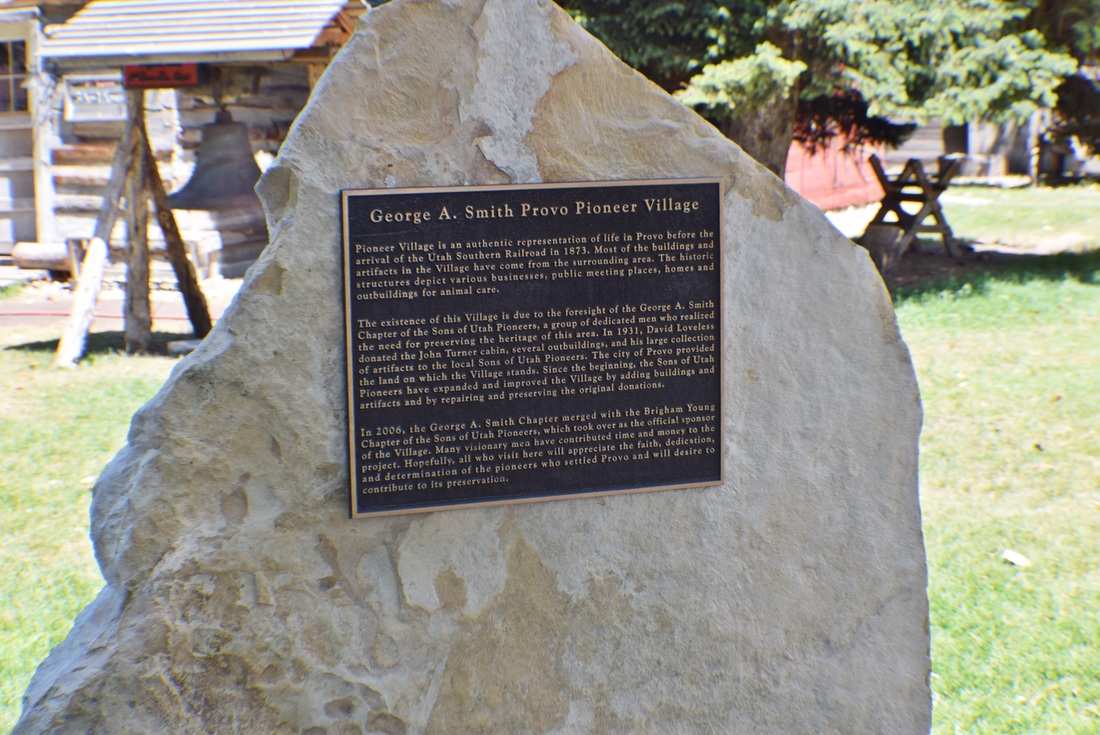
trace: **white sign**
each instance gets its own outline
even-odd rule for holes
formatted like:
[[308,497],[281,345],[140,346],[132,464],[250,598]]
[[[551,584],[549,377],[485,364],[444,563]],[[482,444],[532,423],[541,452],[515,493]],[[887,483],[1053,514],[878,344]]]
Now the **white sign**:
[[124,120],[126,116],[126,92],[118,75],[68,75],[65,79],[65,88],[64,119],[68,122],[95,122]]

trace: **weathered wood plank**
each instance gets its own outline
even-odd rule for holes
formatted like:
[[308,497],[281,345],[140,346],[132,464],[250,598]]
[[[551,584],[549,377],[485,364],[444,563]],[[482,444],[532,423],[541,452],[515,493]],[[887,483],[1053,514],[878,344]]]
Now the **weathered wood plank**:
[[[193,264],[187,256],[186,247],[177,225],[174,215],[167,203],[167,195],[156,165],[146,166],[146,182],[152,196],[158,222],[163,232],[169,260],[175,272],[178,283],[195,336],[201,339],[207,335],[212,327],[207,303],[198,281]],[[149,153],[149,144],[142,128],[141,137],[144,150]]]
[[[146,168],[151,164],[143,146],[139,145],[134,164],[129,173],[127,183],[127,218],[128,261],[124,307],[125,350],[131,354],[148,352],[152,345],[152,319],[150,301],[150,255],[148,245],[148,197]],[[139,137],[143,137],[140,133],[143,124],[139,121]]]
[[72,268],[70,248],[64,243],[19,242],[15,244],[12,251],[12,259],[15,266],[25,269],[42,269],[59,272],[70,272]]
[[108,240],[120,207],[120,200],[128,171],[132,168],[136,150],[138,121],[143,114],[143,104],[131,105],[123,133],[112,160],[111,175],[103,200],[101,213],[97,220],[93,238],[89,241],[74,294],[74,300],[66,328],[60,339],[53,365],[57,367],[74,367],[83,355],[108,256]]

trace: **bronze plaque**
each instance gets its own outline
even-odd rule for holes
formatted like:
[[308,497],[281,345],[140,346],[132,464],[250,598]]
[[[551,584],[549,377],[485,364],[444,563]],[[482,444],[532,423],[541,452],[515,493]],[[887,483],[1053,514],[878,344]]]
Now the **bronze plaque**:
[[721,183],[716,180],[670,181],[344,191],[343,196],[351,509],[353,517],[721,483]]

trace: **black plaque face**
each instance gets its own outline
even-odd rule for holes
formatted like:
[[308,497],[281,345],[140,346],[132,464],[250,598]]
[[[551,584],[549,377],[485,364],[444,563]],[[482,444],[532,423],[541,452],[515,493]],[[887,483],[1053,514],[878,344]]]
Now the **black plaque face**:
[[718,180],[350,191],[343,193],[351,507],[353,517],[465,506],[718,484],[721,480],[720,263],[722,192]]

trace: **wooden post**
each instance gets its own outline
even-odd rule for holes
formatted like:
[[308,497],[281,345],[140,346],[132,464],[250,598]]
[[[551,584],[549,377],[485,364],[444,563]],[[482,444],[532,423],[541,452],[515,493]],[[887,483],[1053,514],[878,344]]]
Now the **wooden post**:
[[[127,202],[127,237],[129,249],[126,279],[124,314],[126,351],[131,354],[149,352],[152,345],[152,320],[150,304],[150,260],[148,244],[148,200],[146,167],[151,164],[144,147],[139,145],[134,163],[128,175],[126,196]],[[142,92],[132,91],[128,94],[134,99],[133,104],[143,105]],[[142,125],[139,120],[139,138]]]
[[317,84],[327,68],[327,64],[314,62],[307,64],[308,84],[311,91]]
[[1037,111],[1031,115],[1028,130],[1028,171],[1031,187],[1039,187],[1041,172],[1041,150],[1040,127],[1042,123],[1041,113]]
[[36,232],[36,241],[46,244],[55,244],[59,242],[55,216],[56,192],[53,176],[51,151],[59,141],[59,108],[53,101],[55,97],[52,87],[55,83],[44,70],[40,53],[43,36],[41,19],[36,15],[27,24],[27,44],[26,53],[29,109],[34,126],[33,139],[33,165]]
[[207,303],[198,281],[193,264],[187,256],[186,246],[180,233],[172,211],[167,202],[167,195],[143,125],[139,131],[145,156],[149,163],[145,170],[147,186],[152,196],[158,222],[165,238],[167,254],[176,276],[177,280],[195,336],[200,339],[205,337],[210,331],[212,326]]
[[100,215],[97,219],[93,238],[89,241],[74,292],[74,300],[66,328],[60,339],[53,365],[57,367],[74,367],[83,354],[109,253],[108,242],[119,210],[120,200],[127,173],[133,164],[137,139],[137,121],[144,114],[140,105],[131,104],[122,136],[113,156],[110,177],[103,199]]
[[75,279],[79,279],[81,271],[81,266],[85,252],[85,247],[82,241],[75,239],[70,239],[65,243],[65,247],[70,265],[70,270],[71,278]]

